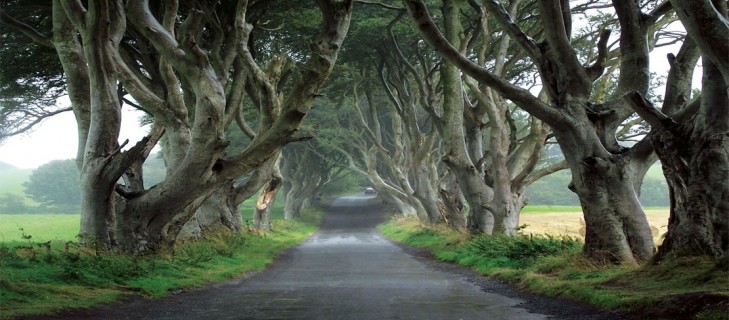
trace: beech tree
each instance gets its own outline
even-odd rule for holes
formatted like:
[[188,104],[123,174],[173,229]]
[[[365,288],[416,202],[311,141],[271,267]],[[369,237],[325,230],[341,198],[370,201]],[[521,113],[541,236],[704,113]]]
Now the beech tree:
[[[668,255],[707,255],[716,259],[724,269],[729,268],[729,222],[726,217],[729,210],[729,101],[729,32],[727,3],[723,1],[687,1],[674,0],[670,2],[689,35],[678,53],[669,55],[671,70],[666,85],[666,98],[660,110],[638,92],[626,94],[626,99],[640,116],[650,123],[652,129],[650,137],[663,167],[670,191],[670,215],[667,234],[659,250],[658,261]],[[691,97],[691,76],[700,55],[703,68],[701,94],[697,97]]]
[[[271,59],[268,68],[260,67],[248,45],[256,19],[250,19],[248,9],[267,5],[260,1],[183,2],[173,1],[160,2],[99,0],[84,6],[81,2],[53,1],[53,32],[42,39],[52,43],[64,68],[67,89],[79,126],[82,198],[81,234],[101,245],[117,246],[129,251],[145,250],[175,240],[183,226],[210,196],[218,191],[227,191],[234,180],[274,159],[285,144],[302,138],[294,136],[299,124],[308,111],[333,66],[349,25],[352,1],[320,0],[318,6],[321,16],[320,31],[310,40],[307,56],[300,60],[287,95],[281,100],[276,59]],[[134,162],[140,161],[152,146],[163,136],[167,175],[164,181],[149,189],[134,190],[118,187],[117,182]],[[124,151],[117,142],[123,93],[129,94],[139,107],[151,115],[155,123],[151,135]],[[245,96],[250,97],[264,118],[256,135],[239,153],[223,155],[229,144],[225,137],[225,130],[239,114]],[[28,30],[29,25],[17,25]]]
[[[446,22],[446,37],[437,29],[422,1],[403,0],[426,41],[446,58],[448,62],[481,83],[493,89],[551,127],[565,156],[573,177],[570,187],[578,196],[581,202],[587,227],[585,253],[595,259],[631,263],[650,258],[655,249],[648,224],[637,197],[636,182],[650,165],[654,156],[649,142],[644,140],[629,148],[621,146],[615,138],[615,131],[633,112],[621,97],[629,91],[647,92],[650,80],[649,65],[649,32],[656,20],[671,10],[665,5],[657,6],[651,12],[645,13],[636,1],[613,1],[612,6],[616,12],[620,27],[620,73],[617,90],[610,99],[600,104],[590,101],[594,82],[603,74],[608,57],[607,44],[610,34],[609,30],[603,31],[596,49],[598,53],[592,61],[581,62],[571,43],[572,16],[569,1],[537,1],[539,19],[543,25],[543,34],[535,39],[513,22],[505,8],[498,1],[486,0],[482,4],[499,25],[526,53],[528,58],[537,66],[547,97],[546,102],[526,90],[507,81],[491,70],[468,59],[451,43],[459,34],[447,31],[453,27]],[[459,8],[463,1],[445,1],[446,5]]]

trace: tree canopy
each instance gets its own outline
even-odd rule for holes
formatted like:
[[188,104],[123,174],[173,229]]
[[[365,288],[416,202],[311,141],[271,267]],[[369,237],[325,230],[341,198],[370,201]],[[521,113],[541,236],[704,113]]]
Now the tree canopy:
[[[561,169],[570,171],[557,177],[566,192],[573,192],[585,212],[586,234],[585,254],[594,259],[633,264],[651,258],[656,248],[643,209],[647,172],[659,158],[668,178],[673,213],[667,250],[708,252],[717,257],[726,257],[729,229],[721,217],[726,211],[728,179],[707,172],[726,172],[726,107],[727,56],[726,3],[714,1],[672,1],[422,0],[383,1],[319,0],[314,3],[254,0],[194,1],[48,1],[39,3],[17,0],[3,3],[0,57],[46,62],[44,69],[25,64],[3,68],[0,83],[2,137],[23,132],[38,120],[64,110],[53,103],[60,94],[68,94],[78,125],[82,215],[82,231],[104,244],[121,243],[127,251],[152,249],[185,234],[203,236],[209,228],[241,229],[237,205],[260,190],[259,205],[264,209],[283,186],[289,218],[296,218],[303,207],[331,182],[355,172],[366,178],[382,199],[403,213],[475,233],[515,235],[521,210],[528,201],[528,186]],[[149,136],[127,148],[118,141],[121,104],[129,104],[146,112],[152,125]],[[153,185],[145,184],[144,163],[156,144],[161,144],[166,176]],[[668,59],[670,69],[659,75],[652,49],[671,45],[678,49]],[[704,79],[700,95],[693,94],[691,76],[702,57]],[[565,158],[553,159],[549,153],[557,144]]]

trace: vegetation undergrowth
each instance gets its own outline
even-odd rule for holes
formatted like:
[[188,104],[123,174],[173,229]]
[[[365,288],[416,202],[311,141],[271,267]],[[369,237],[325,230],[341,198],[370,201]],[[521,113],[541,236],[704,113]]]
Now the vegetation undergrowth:
[[66,308],[83,308],[114,300],[130,294],[140,294],[152,297],[158,297],[174,291],[226,280],[251,271],[262,270],[270,263],[278,252],[300,243],[316,231],[323,215],[319,210],[310,209],[300,221],[289,221],[278,218],[277,212],[272,213],[272,232],[260,232],[248,230],[239,233],[209,233],[206,240],[181,243],[173,248],[145,256],[136,256],[114,252],[97,252],[79,247],[73,242],[52,241],[34,242],[32,236],[23,232],[23,239],[19,242],[3,242],[0,246],[0,318],[11,318],[23,315],[46,314]]
[[620,312],[629,318],[652,319],[729,319],[729,272],[718,269],[710,259],[703,257],[670,257],[659,263],[647,263],[638,267],[596,263],[585,258],[581,253],[582,244],[580,239],[564,236],[538,235],[522,235],[515,237],[491,236],[469,236],[443,226],[427,226],[415,220],[396,216],[391,220],[379,226],[380,231],[387,237],[407,245],[428,249],[438,259],[471,267],[482,274],[505,280],[527,290],[564,298],[584,301],[599,307]]

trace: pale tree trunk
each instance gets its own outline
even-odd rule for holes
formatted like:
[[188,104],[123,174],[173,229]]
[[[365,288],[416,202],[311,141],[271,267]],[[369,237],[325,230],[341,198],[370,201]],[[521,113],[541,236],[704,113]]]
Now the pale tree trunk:
[[[445,58],[441,70],[441,77],[443,85],[443,100],[442,135],[446,153],[444,161],[455,176],[469,205],[469,212],[467,222],[467,227],[470,232],[491,234],[494,227],[494,216],[488,209],[488,202],[493,199],[493,192],[486,184],[483,178],[470,157],[465,143],[464,128],[464,102],[462,85],[460,75],[461,71]],[[453,1],[447,1],[443,7],[445,37],[458,47],[459,35],[462,31],[459,21],[459,6]]]
[[[113,2],[94,3],[82,17],[76,7],[69,5],[63,9],[79,31],[83,40],[84,54],[88,65],[90,96],[90,125],[86,142],[80,181],[81,193],[81,207],[82,215],[80,231],[84,243],[108,247],[114,242],[111,227],[113,223],[114,201],[113,191],[117,180],[124,171],[119,161],[121,154],[118,149],[117,139],[121,121],[121,104],[117,94],[116,67],[112,58],[113,52],[118,51],[118,46],[125,28],[125,16],[120,8],[121,4]],[[106,24],[105,21],[114,21]]]
[[83,166],[84,153],[90,125],[90,103],[89,78],[88,67],[83,52],[83,48],[78,38],[78,34],[76,30],[69,20],[61,4],[60,0],[54,0],[52,6],[53,18],[53,32],[52,39],[54,47],[61,63],[65,74],[66,86],[77,125],[78,143],[76,157],[77,166],[80,172]]
[[243,226],[242,218],[239,209],[239,202],[236,202],[236,188],[232,182],[215,189],[209,197],[205,199],[192,217],[185,223],[176,239],[200,238],[204,238],[206,233],[215,232],[236,232],[241,230]]
[[253,215],[253,229],[262,230],[271,231],[271,224],[270,213],[279,191],[283,184],[283,178],[279,166],[281,154],[279,154],[272,169],[268,180],[260,191],[260,193],[257,199]]
[[455,176],[449,172],[447,168],[444,168],[445,174],[441,179],[439,188],[439,192],[441,196],[441,205],[445,212],[444,217],[445,223],[457,230],[463,231],[467,231],[466,211],[465,200],[459,185],[455,180]]
[[[573,144],[559,143],[565,154],[575,158],[568,160],[572,174],[570,189],[576,193],[580,200],[584,216],[586,229],[585,244],[585,254],[599,260],[633,263],[637,260],[646,260],[655,252],[650,227],[634,190],[634,184],[629,171],[629,164],[626,159],[616,158],[609,160],[609,156],[601,155],[599,150],[592,151],[589,147],[590,140],[582,139]],[[561,131],[555,130],[558,140],[569,141],[567,137],[563,136]],[[568,134],[570,138],[581,135],[573,132]],[[590,131],[582,135],[593,135]]]
[[427,215],[428,222],[435,223],[441,221],[446,212],[438,205],[439,199],[439,195],[436,188],[437,178],[437,174],[435,165],[431,163],[416,163],[413,172],[415,183],[414,195],[422,204]]

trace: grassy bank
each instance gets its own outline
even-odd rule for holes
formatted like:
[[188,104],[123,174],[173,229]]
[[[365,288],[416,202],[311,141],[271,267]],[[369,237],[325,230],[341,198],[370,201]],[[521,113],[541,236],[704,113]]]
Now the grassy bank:
[[[172,249],[149,256],[133,256],[108,252],[97,255],[83,252],[63,235],[51,236],[25,222],[23,229],[27,238],[8,242],[8,233],[0,246],[0,318],[11,318],[16,316],[34,314],[47,314],[65,308],[83,308],[114,300],[130,294],[140,294],[153,297],[163,296],[172,291],[199,286],[236,277],[251,271],[262,270],[269,264],[278,252],[298,244],[312,234],[318,227],[322,214],[314,210],[308,211],[300,222],[281,220],[280,208],[274,207],[273,231],[264,233],[246,232],[235,234],[222,233],[211,235],[207,240],[180,244]],[[4,215],[2,223],[7,233],[18,227],[5,225],[10,217]],[[55,217],[62,221],[73,220],[73,216]],[[27,215],[26,218],[31,219],[39,215]],[[33,235],[33,231],[39,231],[38,238]],[[76,214],[75,221],[77,231],[78,218]]]
[[430,227],[411,219],[397,217],[379,227],[383,234],[396,241],[413,246],[427,248],[438,259],[468,266],[483,274],[505,280],[527,290],[565,298],[584,301],[602,308],[620,311],[629,318],[644,319],[729,319],[729,272],[717,270],[712,262],[704,258],[690,258],[668,259],[660,264],[647,264],[640,267],[618,266],[597,264],[586,259],[581,254],[582,240],[576,237],[561,235],[526,235],[513,238],[481,236],[468,236],[440,226]]

